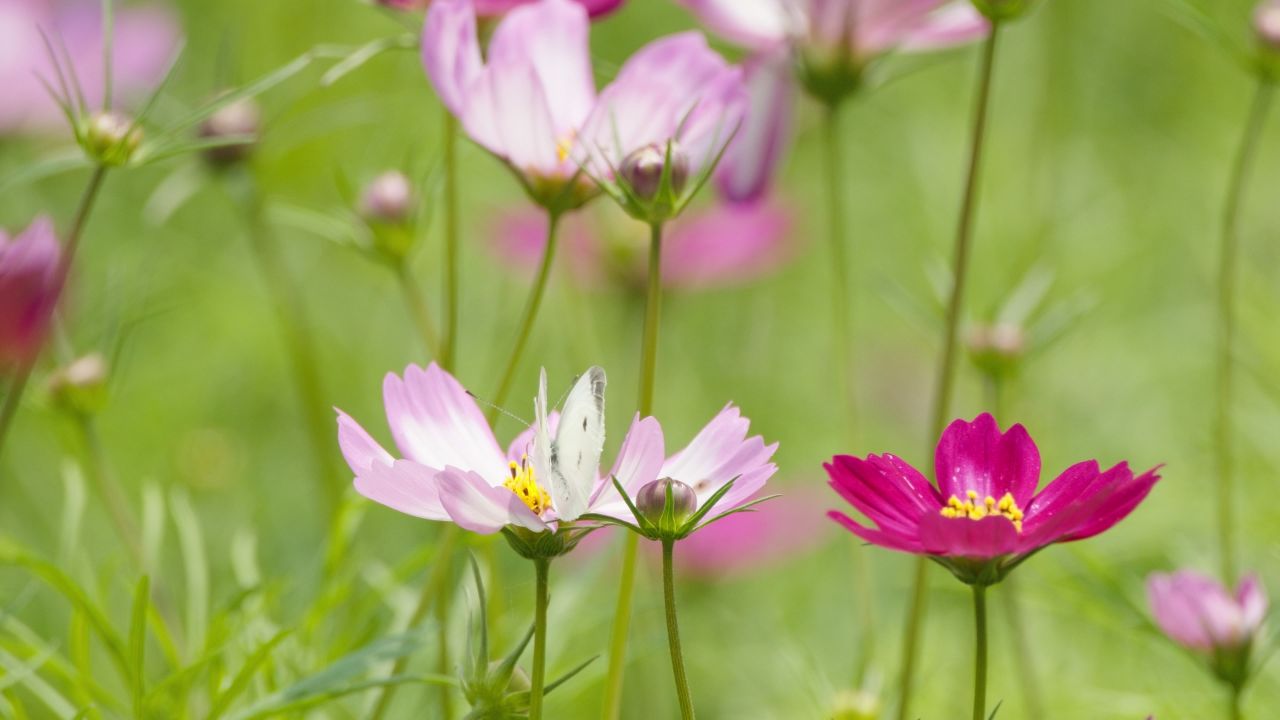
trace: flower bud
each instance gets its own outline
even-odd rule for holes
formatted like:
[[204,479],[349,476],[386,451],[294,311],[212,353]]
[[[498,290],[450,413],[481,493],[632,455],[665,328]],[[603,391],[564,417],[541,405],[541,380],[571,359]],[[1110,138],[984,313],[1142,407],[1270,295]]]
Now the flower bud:
[[48,387],[54,403],[61,408],[79,415],[93,415],[105,405],[108,374],[105,360],[100,353],[93,353],[78,359],[54,372],[49,378]]
[[864,690],[843,690],[838,693],[834,701],[831,716],[832,720],[874,720],[880,716],[880,701],[874,694]]
[[637,508],[645,518],[662,530],[672,530],[676,528],[666,528],[662,526],[662,521],[667,505],[667,494],[669,489],[671,494],[672,504],[672,518],[677,529],[697,510],[697,495],[690,486],[680,481],[669,478],[663,478],[646,484],[637,494],[635,501]]
[[216,166],[225,167],[245,160],[251,152],[259,131],[261,120],[261,110],[257,103],[248,97],[230,103],[220,108],[202,123],[198,134],[203,138],[214,139],[241,137],[251,141],[208,148],[203,153],[206,160]]
[[1014,373],[1026,350],[1026,342],[1025,333],[1019,326],[1007,323],[999,323],[992,325],[977,325],[968,332],[967,348],[974,364],[985,374],[991,377],[1006,377]]
[[43,216],[34,221],[27,229],[11,241],[0,231],[0,370],[30,362],[42,345],[47,333],[52,313],[61,289],[61,250],[51,221]]
[[1254,20],[1255,31],[1262,44],[1269,50],[1280,52],[1280,0],[1265,0],[1255,9]]
[[142,139],[142,132],[139,127],[135,127],[134,120],[128,116],[118,112],[110,111],[96,113],[89,117],[82,133],[83,147],[96,163],[109,166],[125,165],[132,157]]
[[410,180],[404,173],[392,169],[379,175],[365,188],[360,201],[360,214],[368,223],[403,224],[410,220],[414,205],[414,191]]
[[[672,194],[677,196],[682,193],[689,176],[689,159],[676,143],[672,140],[668,154],[668,148],[659,144],[650,144],[631,153],[622,162],[619,172],[621,178],[636,197],[645,202],[654,200],[663,188],[664,172],[667,177],[667,182]],[[668,170],[665,164],[669,153],[671,166]]]

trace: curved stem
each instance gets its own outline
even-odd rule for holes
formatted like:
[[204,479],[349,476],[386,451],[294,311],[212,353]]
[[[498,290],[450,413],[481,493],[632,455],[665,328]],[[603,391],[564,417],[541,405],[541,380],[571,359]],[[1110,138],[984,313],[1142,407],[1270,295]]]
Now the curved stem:
[[[65,241],[58,269],[58,288],[65,288],[86,225],[108,171],[107,166],[99,165],[94,170],[87,185],[83,191]],[[0,451],[2,451],[10,428],[36,361],[37,354],[33,353],[31,357],[19,367],[12,379],[3,404],[0,408]]]
[[547,284],[554,258],[557,241],[557,229],[561,213],[554,211],[548,211],[547,237],[538,271],[526,302],[521,324],[517,332],[516,340],[499,383],[497,391],[490,400],[491,405],[486,415],[490,425],[494,424],[500,412],[500,408],[510,390],[519,364],[535,323]]
[[986,586],[974,585],[973,591],[975,626],[975,642],[973,720],[988,720],[985,713],[988,660],[987,618],[986,605]]
[[694,720],[694,711],[687,680],[680,640],[674,589],[673,556],[674,540],[663,540],[663,569],[664,601],[669,647],[676,689],[683,720]]
[[534,559],[536,580],[535,599],[535,628],[529,714],[530,720],[541,720],[544,690],[545,673],[546,618],[548,602],[548,580],[550,559]]
[[1235,583],[1235,558],[1233,492],[1234,459],[1232,449],[1231,405],[1234,387],[1234,365],[1232,358],[1235,329],[1235,306],[1239,248],[1238,227],[1247,181],[1269,108],[1272,90],[1268,81],[1262,80],[1257,86],[1227,187],[1222,220],[1219,272],[1217,286],[1218,304],[1217,383],[1214,446],[1218,478],[1218,522],[1220,563],[1223,580],[1229,587]]
[[438,355],[442,368],[451,372],[456,364],[459,304],[459,288],[458,221],[459,215],[457,157],[458,121],[446,107],[444,111],[444,134],[443,145],[444,181],[445,301],[444,338]]
[[824,119],[824,136],[826,147],[826,157],[829,246],[833,284],[832,288],[833,358],[836,370],[836,388],[850,439],[855,433],[857,413],[853,388],[851,311],[852,307],[852,293],[849,275],[849,263],[843,204],[845,188],[842,145],[840,135],[838,105],[830,105]]
[[[929,437],[929,453],[946,423],[954,383],[958,330],[963,307],[974,221],[976,212],[981,163],[984,149],[1000,24],[993,21],[989,35],[984,44],[980,65],[968,164],[953,254],[953,284],[946,312],[946,324]],[[921,556],[917,558],[911,604],[908,610],[903,639],[903,659],[899,688],[898,720],[909,720],[920,631],[926,609],[928,560]]]
[[[603,716],[607,720],[616,720],[620,714],[626,647],[631,615],[638,540],[635,535],[628,533],[624,542],[622,572],[619,582],[619,593],[612,627]],[[652,415],[662,296],[661,273],[662,243],[662,225],[654,222],[651,226],[646,303],[641,350],[641,366],[639,388],[639,412],[642,417]]]
[[74,418],[85,452],[85,471],[93,490],[103,501],[112,524],[137,567],[142,568],[144,564],[140,534],[126,498],[118,483],[109,471],[104,450],[95,424],[89,416],[76,413]]
[[423,341],[425,350],[443,364],[445,362],[439,338],[422,294],[413,275],[407,263],[401,260],[397,264],[395,269],[401,290],[409,313]]

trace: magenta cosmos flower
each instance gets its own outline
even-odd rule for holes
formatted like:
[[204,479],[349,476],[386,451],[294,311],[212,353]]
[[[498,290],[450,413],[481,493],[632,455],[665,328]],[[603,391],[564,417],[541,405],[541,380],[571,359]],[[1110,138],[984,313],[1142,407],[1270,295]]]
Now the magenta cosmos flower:
[[1127,516],[1146,496],[1159,478],[1154,469],[1136,477],[1125,462],[1103,471],[1094,460],[1074,464],[1037,493],[1041,466],[1037,447],[1021,424],[1002,433],[991,415],[984,413],[971,422],[956,419],[944,432],[935,452],[936,487],[914,468],[894,455],[837,456],[825,466],[833,489],[877,526],[871,529],[834,510],[828,515],[867,542],[894,550],[931,556],[968,584],[991,585],[1032,554],[1051,544],[1085,539],[1105,531]]
[[1216,581],[1192,570],[1181,570],[1170,574],[1155,573],[1147,580],[1147,594],[1156,622],[1164,633],[1181,646],[1208,655],[1237,651],[1250,645],[1259,633],[1268,611],[1268,601],[1263,588],[1256,575],[1245,576],[1234,593]]
[[476,30],[476,6],[469,0],[439,0],[429,8],[423,38],[423,63],[444,105],[460,120],[468,136],[509,165],[537,203],[560,211],[577,207],[595,194],[592,185],[583,179],[582,166],[592,162],[595,177],[607,177],[604,160],[617,167],[628,154],[654,143],[681,142],[695,172],[718,155],[746,105],[741,73],[708,48],[700,33],[681,33],[649,43],[625,63],[616,79],[597,95],[588,43],[589,22],[586,9],[568,0],[542,0],[515,8],[500,21],[484,54]]
[[[64,44],[89,107],[102,105],[104,86],[101,4],[98,0],[3,0],[0,4],[0,86],[5,88],[5,101],[0,104],[0,133],[33,130],[49,130],[66,127],[65,117],[40,81],[43,76],[53,87],[57,87],[55,71],[40,31],[46,33],[52,42]],[[113,73],[116,103],[123,103],[153,87],[161,79],[175,50],[179,36],[178,25],[171,12],[159,6],[116,7],[114,22]]]
[[61,285],[61,252],[51,220],[41,216],[13,240],[0,230],[0,368],[25,364],[35,356],[45,338]]
[[922,52],[943,49],[975,40],[986,34],[989,24],[967,0],[696,0],[679,0],[713,31],[753,52],[746,65],[752,105],[716,176],[721,192],[730,200],[755,199],[766,191],[789,141],[795,92],[794,68],[799,66],[802,83],[819,99],[834,104],[866,83],[861,78],[870,62],[892,52]]
[[[521,432],[503,452],[475,401],[454,377],[433,363],[425,369],[410,364],[402,377],[389,372],[384,381],[384,402],[391,433],[402,458],[393,457],[348,415],[338,410],[339,445],[355,477],[354,486],[361,495],[400,512],[430,520],[451,521],[472,532],[490,535],[512,525],[537,533],[556,530],[559,522],[577,519],[577,514],[559,513],[531,460],[534,428]],[[661,429],[654,418],[636,418],[628,431],[610,474],[629,484],[653,481],[664,461]],[[593,500],[587,509],[593,512],[603,479],[598,479],[590,490]],[[553,413],[548,420],[553,434],[559,418]]]
[[[746,283],[777,271],[792,255],[793,245],[791,210],[777,201],[746,204],[718,204],[703,210],[692,210],[671,222],[664,238],[661,277],[665,288],[690,291]],[[564,218],[560,242],[565,262],[573,280],[584,288],[595,289],[622,286],[643,289],[646,275],[648,234],[646,228],[611,206],[600,212],[579,214]],[[489,236],[496,257],[517,271],[532,276],[546,246],[547,219],[545,214],[515,209],[499,218]]]

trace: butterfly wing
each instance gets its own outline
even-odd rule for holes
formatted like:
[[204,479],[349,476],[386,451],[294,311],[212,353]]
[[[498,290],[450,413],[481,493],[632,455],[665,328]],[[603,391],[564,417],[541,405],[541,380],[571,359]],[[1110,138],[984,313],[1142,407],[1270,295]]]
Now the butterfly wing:
[[[596,481],[605,439],[604,418],[604,398],[606,379],[604,369],[594,365],[579,378],[565,400],[555,438],[549,454],[550,475],[550,492],[560,520],[574,520],[587,510],[590,495]],[[545,384],[542,390],[542,402],[545,410]]]
[[544,367],[540,373],[538,393],[534,402],[534,431],[533,446],[531,452],[531,459],[536,476],[545,482],[553,476],[553,465],[552,461],[553,451],[552,441],[547,417],[548,413],[547,404],[547,375]]

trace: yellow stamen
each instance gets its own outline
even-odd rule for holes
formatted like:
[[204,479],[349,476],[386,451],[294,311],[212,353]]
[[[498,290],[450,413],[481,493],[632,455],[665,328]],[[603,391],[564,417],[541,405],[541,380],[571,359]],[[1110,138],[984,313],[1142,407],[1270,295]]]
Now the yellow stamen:
[[551,506],[551,499],[548,493],[538,485],[533,467],[528,461],[528,457],[523,455],[519,464],[513,461],[509,463],[509,468],[511,477],[504,482],[504,486],[509,489],[518,497],[536,514],[540,515]]
[[562,163],[568,160],[576,140],[576,133],[571,131],[565,136],[557,141],[556,149],[558,161]]
[[988,495],[979,502],[979,493],[969,489],[965,494],[968,500],[962,501],[954,495],[947,500],[946,506],[940,509],[940,514],[948,519],[963,518],[978,520],[991,516],[1001,516],[1010,520],[1018,532],[1022,532],[1023,513],[1010,492],[998,499]]

